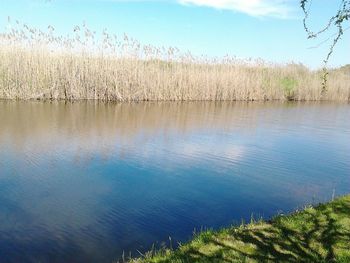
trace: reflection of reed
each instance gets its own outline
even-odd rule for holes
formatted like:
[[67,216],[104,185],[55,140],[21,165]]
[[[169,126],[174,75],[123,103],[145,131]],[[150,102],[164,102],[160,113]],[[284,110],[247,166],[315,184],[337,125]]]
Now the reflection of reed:
[[[165,132],[172,130],[183,133],[197,128],[222,127],[243,121],[242,114],[249,107],[245,104],[219,103],[176,103],[172,102],[154,103],[137,103],[105,104],[89,102],[66,103],[14,102],[2,101],[0,104],[0,116],[1,124],[0,135],[7,133],[17,141],[22,139],[37,138],[39,139],[46,136],[52,136],[56,133],[61,136],[82,137],[97,136],[109,139],[119,136],[125,139],[136,135],[140,132],[144,133],[150,132],[154,133]],[[250,111],[254,108],[259,108],[259,103],[254,106],[249,106]]]
[[210,130],[223,131],[228,130],[239,133],[256,132],[256,129],[261,128],[265,125],[276,125],[280,127],[295,126],[302,119],[312,115],[314,111],[323,111],[327,114],[328,106],[318,107],[318,103],[307,106],[308,114],[304,116],[295,111],[303,110],[303,104],[265,103],[223,102],[186,102],[132,103],[108,104],[89,102],[63,103],[19,102],[0,101],[0,144],[6,140],[20,148],[33,143],[44,148],[59,147],[63,145],[74,145],[78,147],[91,148],[91,150],[98,148],[109,148],[138,141],[142,142],[150,138],[158,137],[161,139],[175,133],[185,135],[195,131],[203,131]]
[[[92,144],[103,145],[108,145],[128,143],[139,134],[144,141],[150,136],[167,136],[172,130],[181,133],[186,133],[196,129],[225,128],[246,120],[242,119],[242,114],[247,107],[242,104],[233,107],[230,103],[144,103],[122,104],[104,104],[88,102],[74,103],[51,103],[29,102],[25,103],[9,102],[1,102],[0,118],[1,122],[0,141],[7,137],[20,148],[29,143],[34,142],[45,147],[57,145],[59,141],[63,143],[77,144],[85,147],[92,146]],[[250,118],[254,116],[250,112]]]

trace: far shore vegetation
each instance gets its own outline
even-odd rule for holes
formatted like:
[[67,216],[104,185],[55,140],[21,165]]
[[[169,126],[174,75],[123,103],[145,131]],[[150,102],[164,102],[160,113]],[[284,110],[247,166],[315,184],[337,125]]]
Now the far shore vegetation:
[[201,100],[257,101],[284,100],[313,101],[317,100],[350,101],[350,66],[329,70],[327,88],[322,87],[323,70],[311,70],[298,63],[280,64],[269,63],[259,60],[241,60],[234,57],[212,58],[201,56],[195,56],[188,52],[183,53],[176,48],[160,48],[141,44],[137,41],[125,35],[121,38],[110,34],[105,30],[99,36],[84,25],[75,27],[71,36],[64,37],[57,35],[54,28],[50,26],[43,31],[9,20],[9,25],[6,31],[0,34],[0,99],[71,100],[89,99],[105,101],[178,101]]
[[346,195],[328,203],[319,205],[315,207],[308,207],[301,211],[297,211],[290,215],[280,215],[269,221],[259,221],[221,229],[220,231],[207,230],[195,236],[192,241],[180,245],[177,250],[166,249],[148,252],[141,258],[130,260],[134,263],[159,263],[222,262],[344,262],[350,262],[350,195]]

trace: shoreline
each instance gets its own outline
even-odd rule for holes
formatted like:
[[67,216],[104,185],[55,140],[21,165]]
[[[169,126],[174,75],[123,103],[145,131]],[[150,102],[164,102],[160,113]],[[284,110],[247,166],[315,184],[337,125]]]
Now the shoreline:
[[130,259],[132,263],[156,263],[174,262],[178,263],[187,262],[274,262],[278,261],[287,262],[350,262],[350,195],[345,195],[327,203],[307,207],[302,210],[298,210],[288,215],[279,215],[268,221],[262,220],[239,226],[227,227],[217,231],[209,230],[202,232],[186,243],[181,245],[175,250],[168,249],[148,252],[142,258]]

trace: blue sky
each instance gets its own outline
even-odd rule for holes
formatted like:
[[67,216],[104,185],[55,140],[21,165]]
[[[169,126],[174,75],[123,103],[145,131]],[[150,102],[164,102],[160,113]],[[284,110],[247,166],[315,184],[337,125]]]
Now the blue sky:
[[[188,50],[197,55],[222,56],[227,54],[241,58],[261,58],[268,61],[282,63],[294,61],[315,68],[321,67],[331,41],[327,42],[318,48],[311,48],[331,36],[333,32],[329,32],[317,40],[308,40],[302,25],[302,13],[297,0],[152,0],[28,0],[0,0],[0,31],[6,31],[7,17],[44,29],[49,25],[54,26],[59,33],[70,33],[75,25],[80,25],[85,21],[88,27],[97,31],[101,31],[105,28],[112,33],[121,34],[125,33],[137,39],[144,44],[151,44],[161,46],[175,46],[184,51]],[[326,19],[337,9],[339,0],[313,0],[311,25],[315,30],[326,23]],[[337,46],[330,62],[330,66],[338,66],[350,63],[350,30],[348,30],[341,41]]]

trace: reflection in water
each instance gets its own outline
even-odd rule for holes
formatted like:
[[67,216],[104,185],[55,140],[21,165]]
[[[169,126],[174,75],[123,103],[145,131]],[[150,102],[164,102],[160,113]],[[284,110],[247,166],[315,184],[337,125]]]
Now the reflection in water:
[[187,240],[195,228],[220,226],[230,224],[232,220],[249,219],[252,213],[268,217],[279,211],[289,211],[310,202],[324,201],[330,198],[334,190],[337,195],[349,192],[350,172],[350,139],[350,106],[345,104],[232,103],[204,102],[167,103],[103,104],[88,102],[72,103],[12,102],[0,101],[0,258],[10,262],[109,262],[121,256],[124,251],[148,250],[152,244],[168,240],[169,235],[176,241]]

